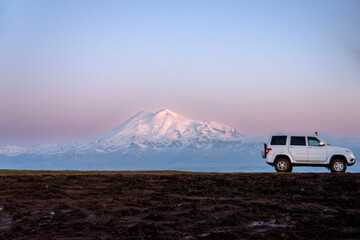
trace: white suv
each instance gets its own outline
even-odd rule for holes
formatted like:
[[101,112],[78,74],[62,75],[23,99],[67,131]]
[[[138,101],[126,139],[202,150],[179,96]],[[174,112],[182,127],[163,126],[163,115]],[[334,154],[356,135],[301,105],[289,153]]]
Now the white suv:
[[293,166],[321,166],[329,168],[333,172],[345,172],[347,166],[351,166],[356,163],[355,157],[351,151],[351,150],[344,148],[332,146],[323,142],[316,136],[281,135],[275,135],[270,137],[269,143],[264,145],[262,156],[270,166],[275,166],[276,172],[291,172]]

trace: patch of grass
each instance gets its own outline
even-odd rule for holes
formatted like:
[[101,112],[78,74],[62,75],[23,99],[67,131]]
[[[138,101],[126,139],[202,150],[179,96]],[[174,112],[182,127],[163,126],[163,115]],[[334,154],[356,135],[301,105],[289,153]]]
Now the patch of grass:
[[89,171],[67,170],[17,170],[5,169],[1,169],[0,171],[0,175],[44,175],[48,174],[55,175],[97,175],[102,174],[100,175],[107,174],[151,174],[162,175],[183,174],[200,174],[197,172],[180,171],[170,170],[166,170],[144,171],[116,171],[94,170]]

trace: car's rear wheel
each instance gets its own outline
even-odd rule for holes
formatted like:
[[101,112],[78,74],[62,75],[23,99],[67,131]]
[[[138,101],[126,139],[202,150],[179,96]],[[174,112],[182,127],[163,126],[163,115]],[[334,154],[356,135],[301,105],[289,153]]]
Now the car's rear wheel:
[[346,164],[344,160],[340,159],[336,159],[332,161],[330,165],[330,169],[332,173],[345,172],[346,170]]
[[280,158],[276,160],[275,164],[275,168],[277,172],[291,172],[292,170],[292,166],[289,160],[285,158]]

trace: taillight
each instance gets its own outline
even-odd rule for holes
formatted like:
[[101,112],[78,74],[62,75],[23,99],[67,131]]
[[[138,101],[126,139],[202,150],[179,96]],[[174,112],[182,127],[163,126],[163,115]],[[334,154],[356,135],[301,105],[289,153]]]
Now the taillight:
[[268,153],[273,149],[271,148],[267,148],[266,150],[266,154],[270,154]]

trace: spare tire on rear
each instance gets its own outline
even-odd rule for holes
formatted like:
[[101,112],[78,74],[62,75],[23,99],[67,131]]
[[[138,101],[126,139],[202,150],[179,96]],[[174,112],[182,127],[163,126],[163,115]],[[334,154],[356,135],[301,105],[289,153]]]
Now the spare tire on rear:
[[262,151],[262,158],[266,158],[267,156],[266,152],[267,150],[267,144],[264,144],[264,147]]

